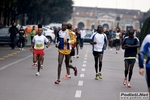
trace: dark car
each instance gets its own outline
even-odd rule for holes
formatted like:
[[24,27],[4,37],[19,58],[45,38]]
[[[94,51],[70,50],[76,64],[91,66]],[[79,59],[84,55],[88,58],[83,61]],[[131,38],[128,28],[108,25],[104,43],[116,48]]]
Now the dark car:
[[93,33],[92,31],[88,30],[86,30],[86,34],[84,38],[84,42],[90,43],[91,38],[90,40],[90,38]]
[[[7,45],[11,46],[11,42],[9,30],[9,27],[4,27],[6,28],[0,28],[0,45]],[[15,45],[19,46],[19,34],[17,34],[17,44]],[[25,44],[26,44],[26,43],[25,42]]]

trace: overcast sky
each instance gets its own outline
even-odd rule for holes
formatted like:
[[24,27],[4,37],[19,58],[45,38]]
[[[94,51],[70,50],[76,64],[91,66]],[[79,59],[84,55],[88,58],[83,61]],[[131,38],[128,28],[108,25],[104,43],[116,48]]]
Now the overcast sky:
[[73,0],[74,2],[74,6],[78,6],[89,7],[100,7],[104,8],[102,7],[107,8],[118,8],[129,9],[133,9],[140,10],[145,12],[149,10],[150,8],[150,0]]

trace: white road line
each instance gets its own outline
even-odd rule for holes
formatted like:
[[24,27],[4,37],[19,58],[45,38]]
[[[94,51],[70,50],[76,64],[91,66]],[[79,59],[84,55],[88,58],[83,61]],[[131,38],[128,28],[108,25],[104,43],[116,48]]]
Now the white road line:
[[0,71],[10,66],[20,62],[34,55],[32,55],[32,54],[24,58],[14,62],[7,65],[0,68]]
[[83,64],[83,67],[86,67],[86,64]]
[[86,63],[88,61],[83,61],[83,63]]
[[85,71],[85,68],[80,69],[83,71]]
[[[0,71],[10,66],[20,62],[27,59],[32,56],[34,56],[32,54],[28,56],[19,60],[9,64],[4,66],[0,68]],[[51,48],[53,47],[49,47],[48,49],[44,49],[47,50]]]
[[84,74],[80,74],[80,77],[84,77]]
[[82,91],[80,90],[76,90],[75,98],[76,96],[76,98],[80,98],[81,96]]
[[78,86],[83,86],[83,81],[79,81],[78,84]]

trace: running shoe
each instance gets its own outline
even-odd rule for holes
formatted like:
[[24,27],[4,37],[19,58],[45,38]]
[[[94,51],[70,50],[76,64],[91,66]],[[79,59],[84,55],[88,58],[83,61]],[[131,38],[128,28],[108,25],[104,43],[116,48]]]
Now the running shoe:
[[72,57],[76,58],[76,54],[75,56]]
[[62,78],[67,79],[72,77],[70,75],[66,75]]
[[125,79],[124,78],[123,85],[127,85],[127,80]]
[[38,72],[37,71],[36,76],[39,76],[41,74]]
[[127,83],[128,88],[131,88],[130,82]]
[[102,74],[100,73],[99,72],[98,76],[101,80],[102,78]]
[[58,79],[55,81],[55,84],[60,84],[61,81]]
[[98,80],[99,76],[97,73],[95,76],[95,80]]
[[34,67],[37,67],[37,64],[35,63],[31,65]]
[[79,58],[79,55],[75,56],[78,58]]
[[41,69],[43,69],[43,65],[41,65]]
[[76,77],[78,73],[77,68],[78,67],[73,67],[75,68],[74,70],[74,74]]

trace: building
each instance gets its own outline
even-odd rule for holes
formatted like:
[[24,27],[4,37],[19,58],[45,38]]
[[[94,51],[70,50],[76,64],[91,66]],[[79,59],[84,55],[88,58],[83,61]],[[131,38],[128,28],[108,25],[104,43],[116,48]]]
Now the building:
[[139,10],[134,10],[118,9],[105,8],[89,7],[77,7],[77,6],[73,8],[73,12],[72,17],[68,22],[72,24],[74,27],[78,27],[80,30],[83,26],[86,29],[95,29],[98,25],[102,25],[105,28],[109,29],[113,29],[114,27],[118,27],[122,29],[122,30],[126,30],[129,26],[129,28],[133,28],[139,30],[140,30],[140,23],[139,19],[142,18],[143,14],[144,13]]

